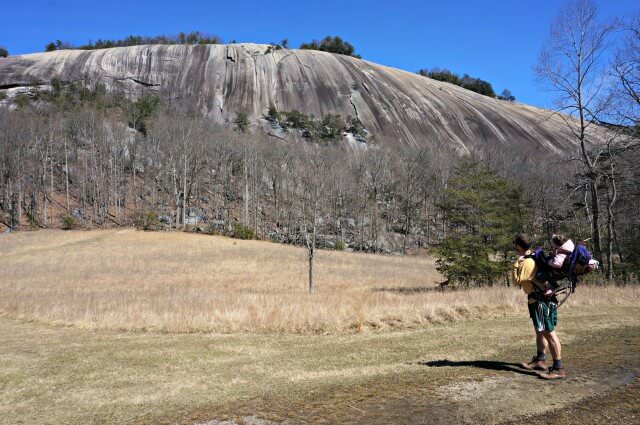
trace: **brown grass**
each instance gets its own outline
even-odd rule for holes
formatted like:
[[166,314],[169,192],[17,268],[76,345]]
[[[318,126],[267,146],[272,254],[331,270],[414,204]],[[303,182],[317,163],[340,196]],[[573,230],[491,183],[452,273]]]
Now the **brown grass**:
[[[78,327],[171,332],[290,332],[294,333],[345,332],[412,327],[420,324],[508,314],[524,311],[524,293],[515,289],[502,287],[451,292],[434,290],[440,278],[431,258],[369,255],[327,251],[319,252],[316,265],[317,294],[307,294],[305,250],[284,245],[180,233],[149,233],[130,230],[85,232],[67,232],[45,231],[0,236],[0,316]],[[585,304],[605,304],[638,305],[640,298],[639,288],[596,287],[583,286],[565,308]]]

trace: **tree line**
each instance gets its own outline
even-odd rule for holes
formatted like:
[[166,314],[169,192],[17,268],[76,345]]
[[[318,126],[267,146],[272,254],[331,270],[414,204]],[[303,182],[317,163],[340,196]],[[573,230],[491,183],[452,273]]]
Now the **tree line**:
[[[536,69],[539,79],[560,94],[550,115],[558,114],[575,137],[567,142],[563,155],[527,155],[486,144],[469,158],[461,158],[452,150],[429,148],[438,144],[427,141],[420,148],[370,143],[365,149],[353,149],[341,142],[320,144],[315,138],[294,142],[247,132],[248,116],[237,110],[235,122],[219,125],[210,122],[186,100],[145,96],[133,101],[118,93],[107,93],[100,85],[54,82],[50,91],[36,91],[14,99],[15,110],[0,109],[0,223],[9,228],[133,225],[145,228],[193,229],[242,237],[259,238],[307,246],[311,267],[317,247],[378,252],[404,252],[427,248],[438,255],[440,271],[454,284],[492,284],[505,280],[512,234],[524,229],[542,244],[558,231],[587,242],[608,278],[636,279],[640,270],[640,218],[636,207],[640,204],[639,83],[637,62],[640,54],[640,17],[617,23],[599,21],[593,4],[585,0],[569,1],[555,22]],[[265,117],[286,126],[305,124],[304,113],[265,110]],[[584,48],[575,51],[561,48],[567,43]]]
[[515,101],[515,97],[508,89],[504,89],[499,96],[497,96],[490,82],[465,74],[461,77],[457,74],[445,68],[436,68],[429,69],[421,69],[416,73],[422,76],[436,80],[445,82],[456,85],[461,87],[489,97],[497,97],[500,99],[510,101]]
[[[491,284],[505,279],[506,261],[496,262],[496,253],[507,253],[513,232],[523,228],[545,240],[555,231],[565,230],[585,239],[592,236],[593,211],[585,201],[590,195],[590,187],[578,164],[561,165],[567,180],[551,183],[548,178],[559,165],[556,156],[522,157],[489,145],[469,158],[461,158],[453,151],[431,149],[428,142],[419,148],[367,144],[367,148],[353,150],[342,143],[292,142],[244,131],[237,122],[218,126],[191,108],[191,102],[177,103],[149,95],[133,101],[97,86],[91,88],[75,83],[53,82],[51,91],[41,92],[16,110],[0,109],[0,222],[10,228],[137,226],[151,230],[163,228],[194,230],[308,246],[311,260],[317,247],[385,253],[430,249],[440,254],[442,270],[450,280],[464,284]],[[618,201],[606,205],[613,229],[600,225],[613,242],[611,250],[599,254],[612,257],[612,273],[637,273],[639,240],[637,214],[627,214],[640,197],[636,183],[640,177],[638,148],[630,148],[621,156],[613,155]],[[611,193],[611,181],[603,178],[598,182],[601,193]],[[264,115],[280,116],[274,109]]]
[[152,44],[175,45],[173,44],[190,45],[215,44],[221,44],[224,40],[219,36],[197,31],[187,33],[181,32],[176,35],[142,36],[143,35],[130,35],[123,39],[99,39],[82,45],[76,46],[69,42],[58,40],[52,41],[45,46],[45,52],[67,49],[72,49],[91,50],[118,47],[125,47]]
[[[95,41],[90,41],[86,44],[76,45],[68,41],[56,40],[46,44],[45,49],[46,52],[69,49],[91,50],[118,47],[125,47],[154,44],[171,45],[177,44],[186,45],[223,44],[222,37],[198,31],[194,31],[189,33],[181,32],[176,35],[142,36],[143,35],[130,35],[123,39],[99,39]],[[356,53],[353,45],[339,36],[332,36],[328,35],[321,40],[313,40],[309,42],[304,42],[300,44],[299,49],[324,51],[339,54],[360,58],[362,57]],[[279,43],[270,43],[270,50],[289,49],[289,41],[285,38]],[[4,57],[8,56],[8,51],[4,48],[0,46],[0,57]],[[235,39],[230,42],[235,44]]]

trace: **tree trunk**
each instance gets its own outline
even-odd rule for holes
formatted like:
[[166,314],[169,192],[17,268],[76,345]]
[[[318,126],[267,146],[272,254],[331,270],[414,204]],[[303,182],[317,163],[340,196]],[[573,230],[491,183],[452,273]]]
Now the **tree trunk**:
[[247,142],[245,141],[243,164],[243,181],[244,185],[243,198],[243,225],[248,226],[249,224],[249,192],[248,169],[248,149],[246,145]]
[[[307,242],[308,248],[309,256],[308,254],[309,266],[309,293],[312,294],[315,292],[315,289],[313,277],[313,262],[315,254],[316,241],[317,217],[317,212],[318,204],[317,206],[317,199],[314,203],[312,217],[312,231],[311,240]],[[307,236],[308,239],[308,233]]]
[[67,142],[65,137],[64,144],[65,166],[65,183],[66,199],[66,203],[67,213],[70,213],[70,209],[69,188],[69,172],[68,161]]
[[184,159],[183,182],[183,186],[182,209],[182,222],[183,226],[186,226],[186,217],[187,211],[186,213],[187,204],[186,206],[187,198],[187,155],[184,155]]
[[614,222],[613,208],[617,198],[617,192],[614,166],[610,146],[609,147],[609,172],[610,174],[609,179],[610,183],[607,187],[607,243],[606,247],[607,255],[607,280],[613,280],[614,276],[613,259]]
[[599,217],[599,207],[598,192],[597,181],[594,177],[590,182],[591,205],[592,225],[592,234],[594,250],[594,255],[598,261],[602,261],[602,256],[601,239]]

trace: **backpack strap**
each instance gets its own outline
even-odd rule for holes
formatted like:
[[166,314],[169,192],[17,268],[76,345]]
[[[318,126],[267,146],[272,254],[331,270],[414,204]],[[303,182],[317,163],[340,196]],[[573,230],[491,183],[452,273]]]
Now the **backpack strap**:
[[541,293],[548,289],[545,285],[546,281],[550,278],[549,273],[548,267],[546,263],[546,257],[542,248],[538,247],[532,252],[524,256],[525,258],[529,258],[534,260],[536,267],[536,272],[532,281],[534,287],[537,292]]
[[564,272],[569,275],[572,275],[575,269],[576,264],[579,253],[579,250],[577,244],[574,249],[571,253],[570,260],[568,264],[568,266]]

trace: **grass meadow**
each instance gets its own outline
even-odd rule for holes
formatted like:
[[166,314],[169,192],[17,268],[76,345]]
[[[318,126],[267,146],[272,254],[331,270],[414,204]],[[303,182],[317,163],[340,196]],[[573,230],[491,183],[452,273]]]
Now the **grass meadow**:
[[[417,327],[423,324],[508,315],[526,311],[523,291],[502,286],[460,291],[440,291],[437,284],[441,279],[430,256],[385,256],[321,250],[315,262],[317,293],[307,294],[306,250],[300,248],[267,242],[235,240],[223,237],[182,233],[143,232],[126,229],[85,232],[39,231],[0,236],[0,315],[9,318],[82,328],[179,333],[285,332],[290,333],[352,333]],[[563,309],[584,305],[612,304],[637,305],[640,300],[638,287],[615,287],[581,286]]]
[[[364,423],[495,423],[513,421],[554,423],[543,415],[566,412],[575,424],[588,423],[596,415],[619,418],[621,423],[633,423],[640,391],[638,350],[640,346],[640,292],[637,287],[583,286],[560,311],[560,335],[571,380],[553,384],[553,404],[549,404],[549,384],[509,366],[529,358],[534,348],[534,336],[521,289],[502,287],[440,292],[433,260],[424,256],[380,256],[329,251],[319,251],[316,265],[317,293],[307,294],[306,250],[285,245],[182,233],[146,233],[127,229],[84,232],[41,231],[0,235],[0,424],[117,423],[189,424]],[[575,403],[595,408],[575,416]]]

